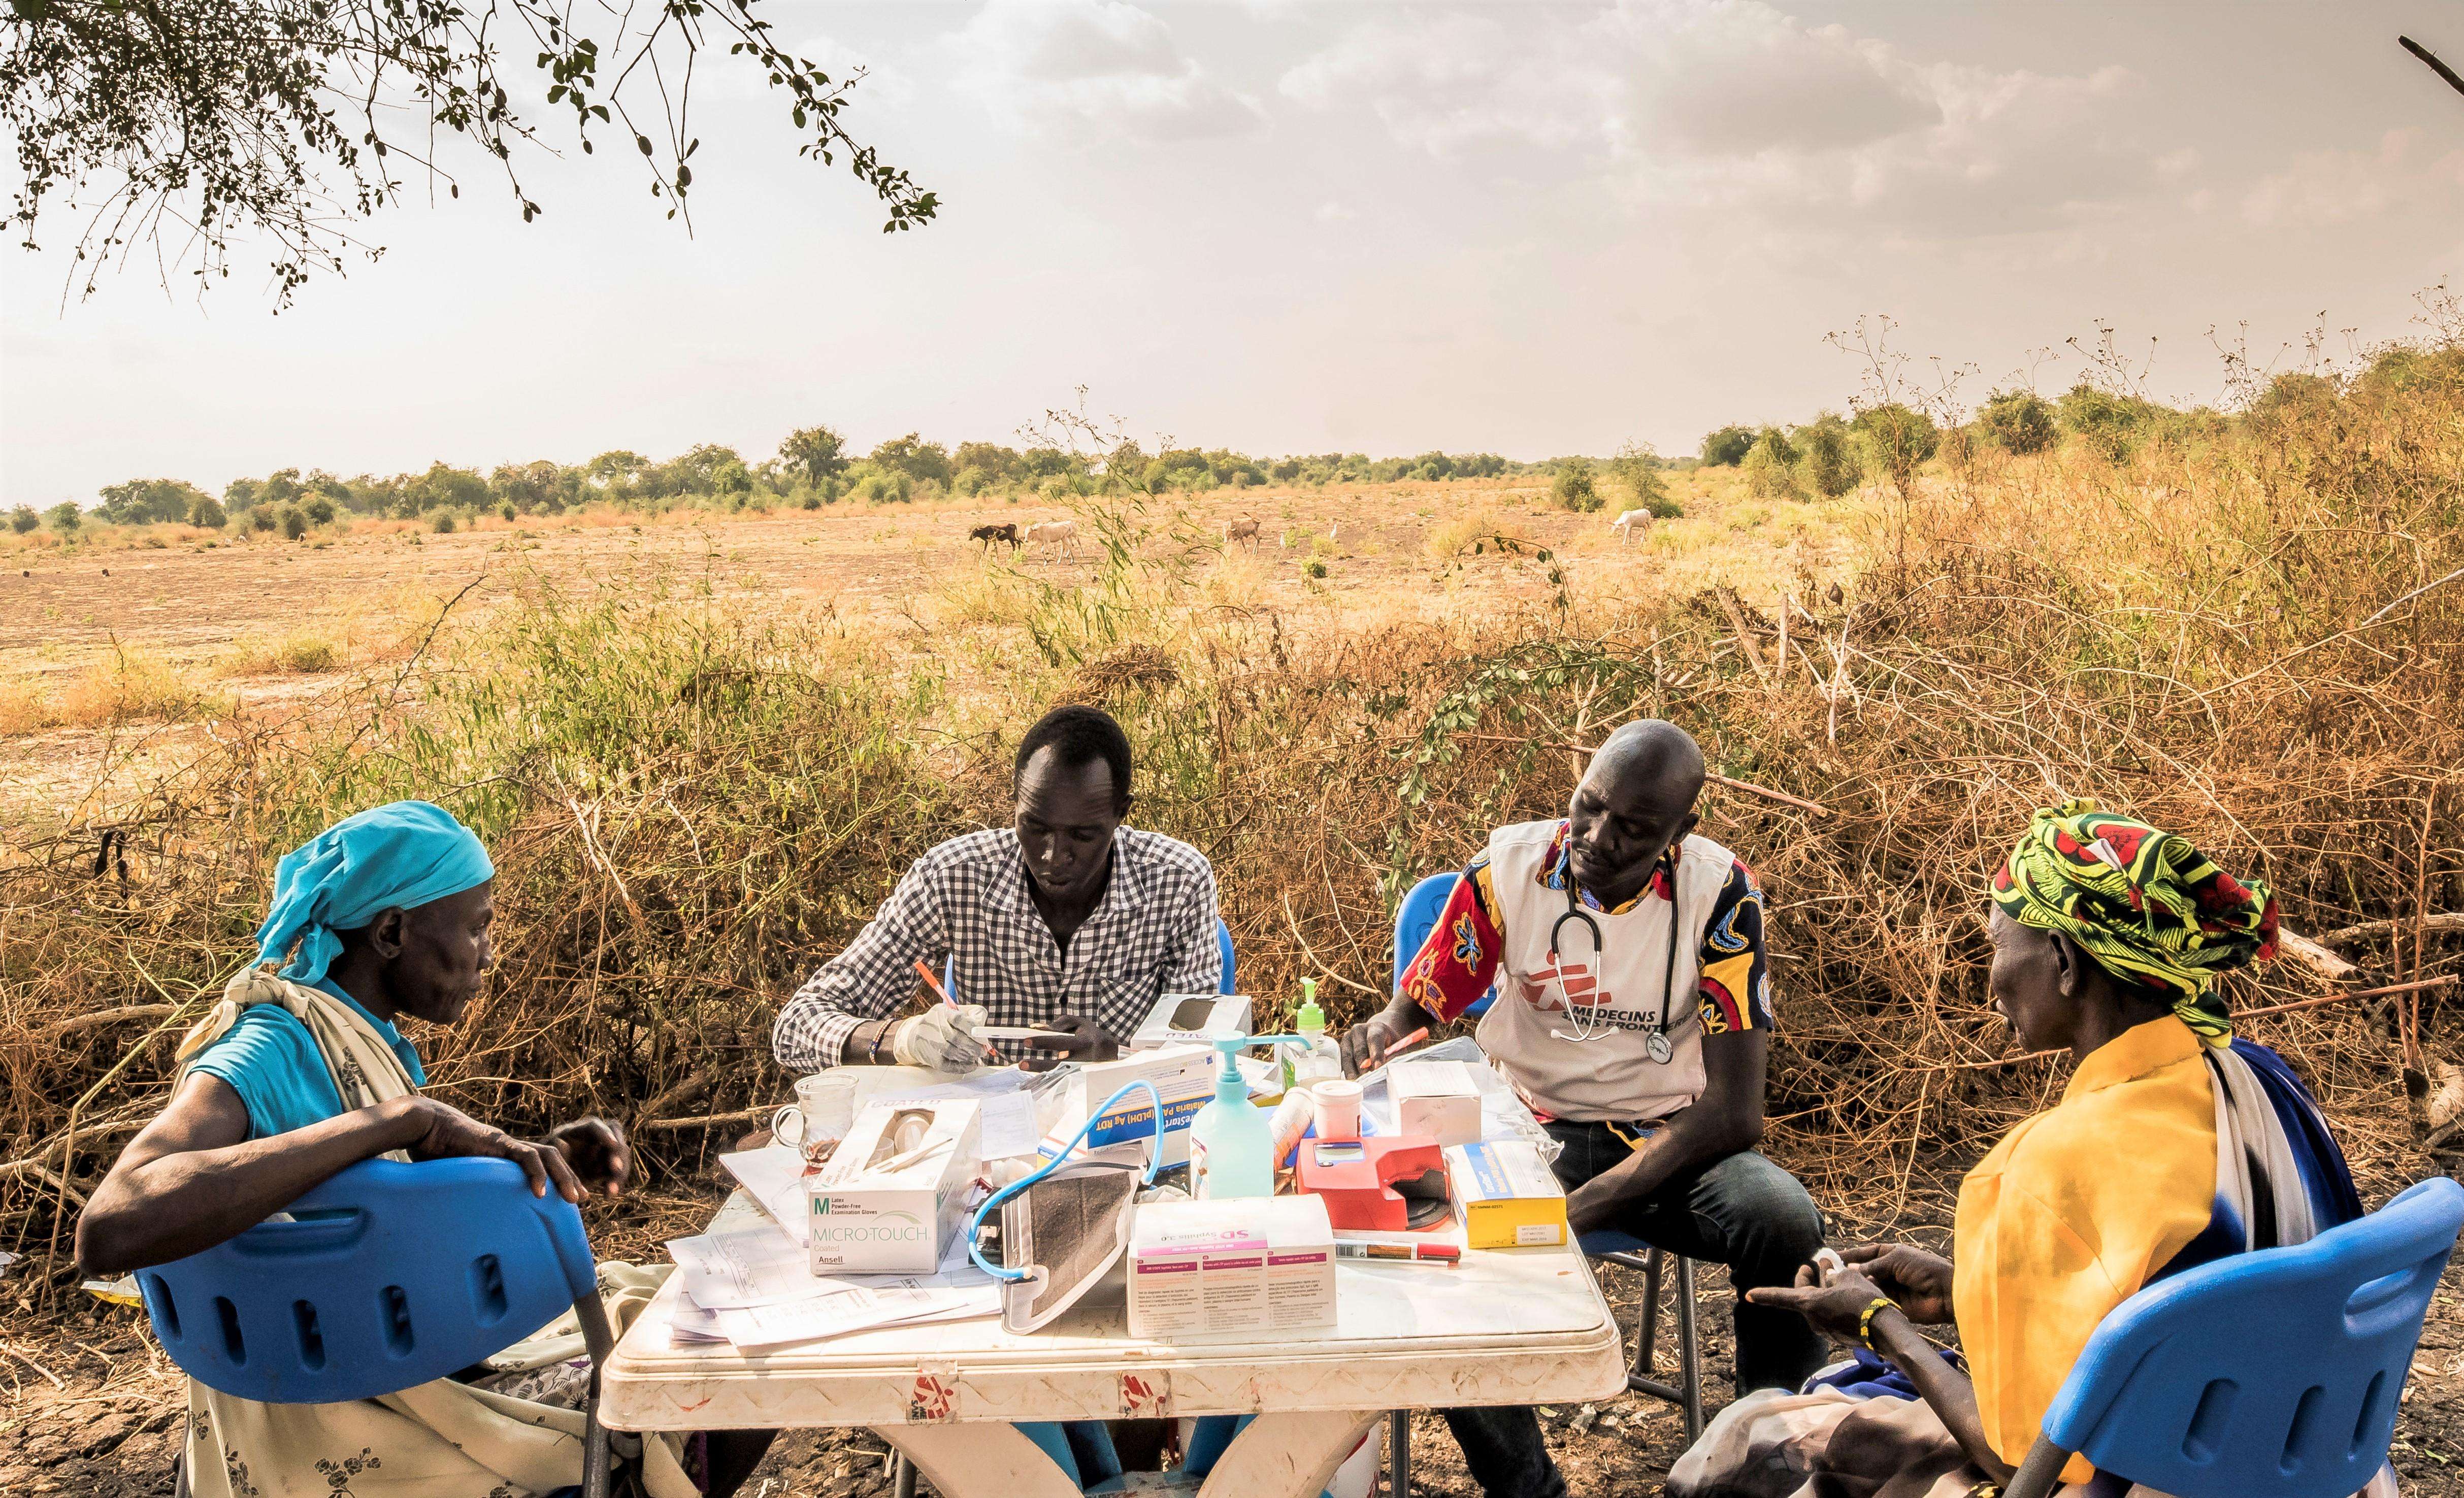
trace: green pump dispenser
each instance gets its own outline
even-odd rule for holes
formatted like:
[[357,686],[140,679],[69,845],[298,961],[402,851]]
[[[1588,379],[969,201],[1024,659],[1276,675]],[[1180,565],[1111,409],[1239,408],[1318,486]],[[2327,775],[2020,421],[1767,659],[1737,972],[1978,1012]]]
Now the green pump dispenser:
[[1222,1036],[1212,1043],[1219,1052],[1220,1067],[1213,1098],[1192,1120],[1190,1171],[1193,1196],[1202,1199],[1265,1198],[1273,1195],[1272,1138],[1268,1114],[1250,1103],[1248,1087],[1236,1063],[1238,1052],[1246,1046],[1279,1044],[1299,1040],[1296,1036]]

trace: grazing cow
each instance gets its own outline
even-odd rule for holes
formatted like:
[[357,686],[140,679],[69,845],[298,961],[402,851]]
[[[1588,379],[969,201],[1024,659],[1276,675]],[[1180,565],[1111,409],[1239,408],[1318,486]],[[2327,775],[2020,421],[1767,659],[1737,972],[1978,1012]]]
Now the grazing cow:
[[1619,536],[1621,542],[1629,542],[1639,534],[1647,533],[1653,520],[1652,513],[1647,509],[1639,508],[1620,513],[1611,523],[1611,529]]
[[1043,543],[1051,545],[1058,555],[1075,555],[1078,550],[1079,527],[1074,519],[1060,519],[1032,523],[1021,535],[1021,543],[1028,545]]
[[1007,542],[1015,553],[1021,540],[1016,523],[1005,523],[998,525],[979,525],[969,532],[969,539],[980,542],[987,554],[992,543],[999,542]]
[[1244,518],[1230,521],[1224,526],[1223,539],[1227,545],[1237,542],[1243,543],[1253,551],[1260,543],[1260,522],[1254,518]]

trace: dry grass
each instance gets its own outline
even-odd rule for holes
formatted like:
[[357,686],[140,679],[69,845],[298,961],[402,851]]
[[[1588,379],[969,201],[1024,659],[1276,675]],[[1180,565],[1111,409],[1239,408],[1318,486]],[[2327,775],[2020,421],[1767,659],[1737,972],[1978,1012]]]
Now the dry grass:
[[[2458,945],[2409,935],[2418,914],[2464,903],[2464,584],[2420,589],[2464,563],[2464,356],[2432,379],[2249,418],[2190,448],[2156,445],[2121,466],[2076,454],[1928,479],[1914,503],[1750,501],[1734,474],[1686,475],[1687,518],[1656,526],[1647,556],[1542,555],[1522,497],[1491,490],[1433,528],[1436,565],[1412,599],[1353,608],[1267,589],[1298,558],[1227,556],[1170,505],[1087,514],[1090,565],[1010,573],[997,561],[957,579],[895,627],[862,628],[638,576],[568,590],[532,580],[479,630],[449,627],[412,671],[378,672],[285,724],[235,723],[208,753],[31,848],[0,883],[0,1158],[46,1160],[89,1182],[123,1129],[162,1097],[168,1034],[244,953],[272,857],[341,812],[399,794],[445,800],[496,850],[502,967],[479,1011],[450,1034],[421,1036],[444,1096],[519,1125],[593,1108],[629,1118],[737,1108],[780,1093],[765,1039],[774,1005],[867,915],[909,859],[938,837],[1005,818],[1005,766],[1020,727],[1055,699],[1102,700],[1128,725],[1140,754],[1139,822],[1195,842],[1214,858],[1246,981],[1273,1024],[1300,973],[1323,974],[1340,1019],[1383,997],[1393,898],[1419,874],[1462,864],[1490,826],[1561,809],[1582,743],[1635,715],[1669,716],[1696,733],[1718,769],[1827,804],[1828,819],[1730,792],[1711,799],[1705,831],[1748,856],[1770,890],[1782,1016],[1771,1065],[1774,1151],[1854,1229],[1946,1210],[1927,1190],[2059,1086],[2046,1064],[2009,1062],[1982,998],[1981,879],[2035,804],[2086,793],[2194,835],[2230,868],[2275,881],[2297,930],[2394,921],[2346,953],[2387,981],[2454,970]],[[2251,1023],[2312,1078],[2374,1191],[2431,1169],[2408,1133],[2400,1073],[2453,1050],[2437,993],[2424,1001],[2307,1009]],[[0,1179],[0,1244],[51,1245],[62,1197],[25,1172]],[[2319,991],[2283,966],[2230,984],[2245,1007]],[[699,1135],[645,1135],[654,1174],[698,1163]]]
[[191,680],[187,674],[150,651],[124,648],[78,672],[65,687],[53,692],[25,681],[0,684],[0,737],[55,728],[96,728],[126,723],[183,721],[230,712],[231,699]]
[[1516,546],[1527,547],[1536,545],[1531,529],[1521,515],[1491,503],[1479,503],[1430,527],[1424,548],[1432,561],[1448,562],[1474,555],[1488,555]]

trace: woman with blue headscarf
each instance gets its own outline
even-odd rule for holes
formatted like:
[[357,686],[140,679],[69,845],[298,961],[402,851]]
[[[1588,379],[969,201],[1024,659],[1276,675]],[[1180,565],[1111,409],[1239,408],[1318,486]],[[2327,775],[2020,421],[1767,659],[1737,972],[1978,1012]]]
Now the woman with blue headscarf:
[[[439,806],[402,801],[345,818],[279,861],[270,914],[257,934],[257,960],[231,979],[219,1004],[183,1039],[173,1100],[124,1150],[79,1217],[77,1248],[88,1272],[111,1275],[169,1262],[210,1247],[282,1211],[310,1188],[360,1160],[489,1157],[518,1162],[536,1193],[618,1192],[629,1176],[629,1148],[621,1129],[605,1119],[582,1118],[537,1141],[521,1140],[420,1093],[426,1078],[417,1051],[396,1025],[404,1017],[448,1025],[465,1013],[491,964],[493,865],[477,837]],[[196,1498],[328,1498],[341,1484],[362,1498],[511,1498],[553,1492],[581,1481],[580,1336],[564,1320],[493,1359],[477,1383],[446,1380],[349,1404],[260,1405],[192,1385],[183,1463],[186,1490]],[[715,1453],[718,1482],[688,1473],[684,1451],[664,1439],[645,1442],[638,1476],[647,1498],[688,1498],[733,1489],[766,1437]],[[600,1264],[611,1319],[620,1328],[647,1302],[659,1277],[628,1265]]]

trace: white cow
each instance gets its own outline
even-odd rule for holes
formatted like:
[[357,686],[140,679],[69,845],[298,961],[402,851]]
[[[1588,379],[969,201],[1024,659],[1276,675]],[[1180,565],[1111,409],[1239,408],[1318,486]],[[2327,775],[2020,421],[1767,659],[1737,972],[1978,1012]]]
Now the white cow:
[[1647,533],[1654,518],[1649,509],[1638,508],[1619,513],[1611,523],[1611,530],[1618,535],[1621,542],[1629,542],[1639,534]]
[[1075,519],[1059,519],[1034,523],[1024,528],[1021,535],[1021,544],[1030,546],[1043,543],[1052,546],[1057,554],[1075,555],[1078,551],[1079,527]]

